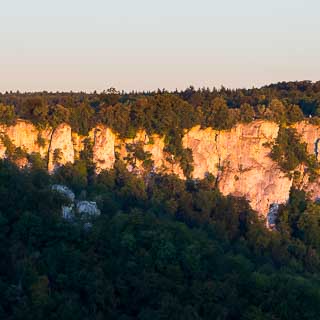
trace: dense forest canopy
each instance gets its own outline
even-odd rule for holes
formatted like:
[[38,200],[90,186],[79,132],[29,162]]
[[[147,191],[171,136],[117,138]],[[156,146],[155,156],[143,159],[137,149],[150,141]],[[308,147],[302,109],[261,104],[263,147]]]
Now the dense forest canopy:
[[[165,135],[166,151],[175,156],[175,160],[180,163],[185,175],[189,177],[193,171],[191,150],[182,148],[182,139],[185,129],[189,129],[196,125],[200,125],[204,128],[209,127],[219,130],[229,129],[239,122],[247,123],[257,119],[264,119],[277,122],[284,128],[298,121],[305,119],[315,124],[320,124],[320,82],[301,81],[303,82],[284,82],[259,88],[247,89],[227,89],[223,87],[218,90],[205,88],[196,90],[192,87],[182,91],[169,92],[165,90],[159,90],[155,92],[139,92],[121,93],[112,88],[100,93],[48,92],[29,93],[7,92],[0,95],[0,124],[13,125],[18,118],[29,120],[41,129],[49,125],[55,127],[64,122],[69,123],[74,131],[84,135],[88,134],[89,130],[98,124],[104,124],[111,128],[123,138],[133,138],[139,129],[144,129],[149,134]],[[300,145],[293,150],[287,150],[291,145],[285,143],[287,136],[296,137],[295,142],[299,142],[293,129],[282,129],[282,139],[272,154],[273,159],[279,162],[280,167],[286,172],[292,171],[297,161],[307,163],[313,173],[318,169],[316,163],[306,155],[306,146]]]
[[121,93],[112,88],[100,93],[49,92],[27,93],[12,92],[0,93],[0,122],[11,124],[17,118],[27,119],[39,125],[44,125],[48,124],[54,126],[62,122],[70,123],[76,131],[84,134],[97,123],[104,123],[113,128],[123,136],[130,137],[141,127],[151,133],[155,132],[163,134],[175,129],[188,128],[196,124],[217,129],[228,129],[237,121],[248,122],[259,117],[283,123],[291,123],[300,120],[304,117],[317,117],[320,112],[320,82],[303,81],[301,82],[285,82],[271,85],[260,88],[244,89],[227,89],[223,87],[219,89],[202,88],[197,90],[192,87],[182,91],[169,92],[165,90],[160,90],[153,92],[139,92]]
[[[47,172],[46,160],[38,154],[28,155],[29,165],[21,170],[13,163],[25,152],[3,136],[2,141],[6,147],[6,159],[0,160],[0,318],[9,320],[112,319],[224,319],[229,320],[320,319],[320,204],[308,200],[305,193],[292,187],[288,204],[280,206],[274,231],[268,230],[245,199],[222,195],[216,187],[216,178],[209,174],[202,180],[180,180],[174,175],[161,175],[148,172],[140,176],[130,173],[119,158],[111,170],[95,174],[92,158],[92,147],[89,142],[74,163],[57,168],[51,176]],[[191,171],[192,154],[180,144],[183,131],[197,124],[221,130],[231,128],[237,121],[246,123],[256,119],[267,119],[280,123],[279,135],[272,146],[270,157],[277,162],[283,171],[292,173],[299,162],[305,165],[313,176],[319,168],[315,158],[307,154],[306,147],[290,124],[305,118],[317,124],[320,104],[320,83],[295,82],[278,84],[251,90],[205,89],[170,92],[120,93],[112,89],[102,93],[5,93],[0,95],[0,122],[11,125],[19,118],[30,120],[41,129],[48,125],[55,127],[62,122],[70,123],[74,131],[85,134],[97,123],[105,123],[124,137],[132,137],[140,127],[148,132],[166,135],[166,150],[180,158],[186,173]],[[89,229],[80,217],[70,222],[62,217],[61,207],[70,203],[68,199],[51,187],[55,184],[67,186],[75,192],[77,198],[95,201],[102,214],[91,218]],[[135,157],[144,161],[146,168],[150,165],[150,155],[144,153],[141,146],[129,146]]]
[[[7,160],[0,160],[0,318],[11,320],[60,319],[225,319],[279,319],[302,320],[319,319],[320,311],[320,205],[307,200],[304,192],[293,189],[288,204],[280,209],[277,231],[268,231],[243,198],[223,197],[215,187],[215,179],[211,176],[197,182],[191,180],[183,181],[171,175],[139,177],[127,171],[122,162],[117,162],[113,170],[102,172],[99,176],[91,175],[85,163],[63,166],[50,176],[40,164],[21,170]],[[52,189],[51,185],[57,183],[69,186],[80,197],[95,200],[101,210],[101,215],[91,219],[92,227],[88,229],[80,218],[71,222],[62,218],[61,206],[68,203],[68,199]]]

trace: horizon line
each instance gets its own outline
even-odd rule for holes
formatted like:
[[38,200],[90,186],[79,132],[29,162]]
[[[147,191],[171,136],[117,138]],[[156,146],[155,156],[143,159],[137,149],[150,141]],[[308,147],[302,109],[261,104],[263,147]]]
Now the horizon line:
[[317,84],[320,80],[306,80],[288,80],[290,81],[283,80],[275,82],[270,82],[259,86],[255,86],[233,87],[229,87],[222,84],[218,87],[214,86],[194,86],[192,83],[183,89],[179,88],[172,89],[168,89],[164,87],[150,90],[138,89],[140,90],[135,89],[127,90],[122,89],[120,90],[113,86],[108,87],[107,89],[99,90],[68,90],[64,91],[56,90],[49,90],[43,89],[37,90],[23,91],[18,89],[14,90],[10,90],[0,91],[0,95],[13,94],[26,94],[49,93],[53,94],[64,93],[76,93],[93,94],[97,94],[108,93],[109,90],[113,90],[114,93],[123,94],[132,94],[155,93],[160,93],[158,92],[166,93],[170,93],[183,92],[189,89],[193,89],[195,91],[207,90],[214,91],[214,90],[221,91],[222,89],[234,91],[241,90],[247,90],[260,89],[274,85],[285,83],[304,83]]

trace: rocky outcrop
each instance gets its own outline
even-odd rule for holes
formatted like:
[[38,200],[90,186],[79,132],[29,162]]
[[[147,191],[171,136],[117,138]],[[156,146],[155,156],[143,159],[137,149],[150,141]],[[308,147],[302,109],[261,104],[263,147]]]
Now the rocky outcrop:
[[75,200],[75,195],[73,191],[67,187],[63,185],[56,184],[51,186],[51,189],[63,195],[70,203],[67,205],[62,206],[62,215],[65,220],[73,221],[77,215],[80,219],[84,219],[97,216],[101,214],[101,212],[97,205],[97,203],[93,201],[79,200]]
[[[11,126],[0,126],[0,134],[3,134],[7,136],[15,146],[20,148],[31,154],[34,152],[39,153],[43,158],[47,155],[52,133],[53,130],[51,128],[43,129],[42,130],[36,127],[31,123],[23,120],[18,120],[16,124]],[[0,157],[4,157],[6,149],[4,145],[0,142]]]
[[77,201],[76,204],[76,212],[82,216],[97,216],[101,214],[101,212],[98,208],[96,202],[92,201]]
[[51,138],[48,153],[48,169],[50,173],[58,166],[64,165],[69,162],[74,163],[74,151],[72,138],[71,131],[71,127],[66,124],[61,124],[54,130]]
[[320,161],[320,126],[318,126],[311,124],[306,121],[301,121],[303,122],[296,123],[294,126],[298,133],[301,137],[301,140],[307,144],[307,149],[310,154],[314,154]]
[[[309,153],[314,155],[317,160],[320,161],[320,126],[315,125],[310,123],[306,121],[301,121],[303,122],[296,123],[294,126],[301,138],[301,141],[307,144],[307,149]],[[302,181],[301,186],[307,193],[312,200],[318,200],[320,197],[320,180],[319,176],[315,181],[309,181],[308,177],[304,176]],[[305,170],[303,166],[300,168],[300,172],[303,174]]]
[[52,185],[52,190],[56,191],[65,196],[69,201],[74,202],[75,198],[75,195],[72,190],[65,186],[63,185],[56,184]]
[[266,145],[273,142],[277,136],[279,128],[277,124],[265,121],[257,121],[247,124],[239,124],[231,130],[225,131],[216,131],[210,128],[203,130],[196,126],[186,134],[183,140],[184,147],[189,148],[193,151],[194,165],[194,177],[202,179],[208,172],[212,174],[216,177],[219,188],[224,195],[230,194],[235,196],[244,197],[249,201],[253,209],[265,216],[269,210],[270,205],[274,203],[283,203],[288,199],[292,181],[279,168],[275,162],[273,162],[269,156],[271,149]]
[[130,149],[134,149],[134,146],[141,145],[143,149],[146,154],[150,154],[150,159],[152,162],[152,166],[151,171],[159,173],[176,174],[179,178],[184,179],[183,171],[180,166],[179,162],[175,161],[174,157],[170,154],[165,151],[165,144],[164,140],[165,138],[155,134],[150,137],[143,129],[137,132],[135,137],[131,139],[124,139],[126,140],[117,139],[116,144],[116,150],[119,154],[120,159],[124,159],[127,164],[127,169],[130,171],[142,174],[145,171],[143,161],[136,159]]
[[112,169],[115,161],[115,143],[116,135],[112,131],[112,130],[104,126],[100,125],[93,129],[90,134],[93,140],[93,161],[96,167],[97,174],[104,170]]
[[[272,205],[286,202],[293,182],[291,178],[287,177],[270,158],[270,145],[276,139],[279,129],[277,124],[266,121],[259,120],[246,124],[239,124],[230,130],[222,131],[217,131],[210,128],[204,129],[197,126],[186,132],[183,138],[183,147],[192,149],[194,170],[192,175],[193,179],[202,179],[209,173],[215,177],[219,188],[223,194],[244,197],[249,201],[252,207],[265,217]],[[30,123],[26,121],[19,120],[14,126],[0,126],[0,133],[5,134],[16,147],[20,147],[28,153],[38,152],[42,157],[48,157],[48,169],[51,173],[55,168],[69,162],[74,163],[89,142],[93,152],[93,161],[96,166],[97,173],[112,168],[117,157],[125,162],[129,170],[139,174],[145,173],[145,164],[143,160],[136,159],[132,147],[139,145],[151,160],[151,171],[161,173],[173,173],[184,179],[183,172],[179,164],[172,155],[165,151],[165,138],[158,135],[149,136],[144,130],[139,131],[134,138],[122,140],[109,128],[99,125],[91,130],[87,136],[81,136],[71,130],[69,124],[61,124],[56,129],[49,128],[40,130]],[[303,141],[307,143],[308,152],[320,157],[320,126],[316,126],[304,121],[294,125]],[[308,179],[303,179],[300,187],[305,189],[313,199],[320,198],[320,180],[309,182]],[[6,146],[0,142],[0,157],[5,157]],[[299,169],[302,173],[304,168]]]

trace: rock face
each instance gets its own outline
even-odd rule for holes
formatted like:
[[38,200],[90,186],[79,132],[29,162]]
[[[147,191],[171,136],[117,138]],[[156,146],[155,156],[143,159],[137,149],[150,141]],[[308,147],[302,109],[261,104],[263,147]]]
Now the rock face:
[[96,202],[90,201],[77,201],[76,204],[76,208],[77,212],[81,215],[94,216],[100,215],[101,212],[100,211],[97,206]]
[[58,166],[64,165],[69,162],[74,163],[74,151],[72,138],[71,131],[71,127],[66,124],[61,124],[54,130],[51,139],[48,152],[48,169],[50,173]]
[[297,131],[301,136],[301,140],[307,144],[307,149],[310,154],[315,154],[316,158],[320,161],[320,127],[315,125],[313,125],[305,121],[303,121],[298,123],[294,126]]
[[74,202],[75,198],[75,195],[73,191],[67,187],[63,185],[55,184],[56,185],[52,185],[52,190],[56,191],[68,198],[71,202]]
[[152,162],[152,171],[159,173],[176,174],[181,179],[185,178],[182,170],[179,163],[175,161],[173,156],[164,151],[165,147],[164,137],[160,137],[159,135],[154,135],[150,138],[144,130],[142,130],[137,132],[137,135],[132,139],[125,139],[124,141],[117,139],[117,145],[116,149],[119,154],[120,159],[124,159],[127,163],[127,170],[142,174],[144,172],[143,161],[134,158],[133,153],[128,150],[130,145],[131,146],[141,145],[144,152],[150,154],[150,158]]
[[[269,157],[270,149],[268,145],[276,139],[279,129],[277,124],[266,121],[259,120],[246,124],[239,124],[230,130],[224,131],[217,131],[210,128],[202,129],[197,126],[186,132],[183,138],[183,146],[192,150],[194,162],[194,170],[191,178],[202,179],[209,173],[216,177],[219,188],[223,194],[244,197],[249,201],[253,209],[257,210],[262,216],[266,217],[272,205],[284,203],[288,200],[292,179],[288,178]],[[175,173],[181,178],[185,177],[179,164],[172,155],[166,152],[164,138],[158,135],[148,136],[144,130],[139,131],[133,139],[122,140],[109,128],[99,125],[91,130],[87,136],[81,136],[71,130],[69,124],[62,124],[54,129],[39,130],[32,124],[26,121],[19,120],[14,126],[0,126],[0,134],[6,135],[16,147],[20,147],[28,153],[38,152],[42,157],[48,157],[48,169],[51,173],[56,168],[69,162],[73,163],[77,159],[87,143],[91,143],[94,161],[97,173],[112,168],[117,157],[125,162],[129,170],[139,174],[145,172],[145,162],[135,158],[132,147],[139,145],[150,158],[152,164],[151,171],[161,173]],[[296,124],[295,126],[303,141],[307,143],[308,152],[314,155],[320,159],[320,126],[316,126],[304,121]],[[312,182],[304,181],[302,186],[314,200],[320,197],[320,180]],[[0,141],[0,157],[5,157],[6,146]]]
[[97,173],[99,173],[103,170],[111,169],[113,167],[115,160],[115,143],[116,135],[112,131],[112,130],[104,126],[100,125],[91,131],[91,136],[93,136],[93,161],[96,166]]
[[98,208],[96,202],[92,201],[80,201],[75,199],[75,195],[73,191],[66,186],[57,184],[51,186],[52,190],[56,191],[65,196],[70,202],[69,206],[62,206],[62,215],[64,219],[71,221],[75,219],[75,214],[79,215],[81,219],[85,219],[85,218],[97,216],[101,214],[101,212]]
[[[302,122],[295,124],[295,128],[300,135],[301,136],[301,140],[307,144],[307,149],[309,153],[314,155],[319,162],[320,160],[320,127],[309,123],[303,120]],[[304,185],[302,187],[309,195],[310,198],[314,200],[319,200],[320,196],[320,177],[314,181],[310,182],[304,182]]]
[[202,131],[199,127],[192,128],[184,137],[183,142],[184,147],[192,149],[194,161],[194,178],[202,178],[208,173],[213,174],[217,179],[219,188],[224,195],[230,194],[236,196],[245,197],[250,203],[253,209],[265,216],[268,213],[270,205],[274,203],[284,203],[288,199],[292,181],[283,174],[274,161],[269,157],[270,147],[266,147],[266,143],[272,143],[277,136],[279,128],[277,124],[271,122],[261,121],[257,121],[247,124],[240,124],[228,131],[216,131],[209,128]]
[[[5,134],[11,141],[15,146],[20,148],[24,150],[28,153],[38,152],[43,157],[47,155],[49,145],[51,138],[52,133],[52,129],[38,130],[32,123],[22,120],[18,120],[16,124],[12,126],[0,126],[0,134]],[[0,157],[4,157],[5,151],[5,147],[0,140]]]

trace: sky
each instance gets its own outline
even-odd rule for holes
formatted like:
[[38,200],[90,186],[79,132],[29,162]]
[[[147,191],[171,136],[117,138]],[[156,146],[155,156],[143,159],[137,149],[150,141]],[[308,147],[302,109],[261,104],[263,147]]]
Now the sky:
[[168,89],[183,89],[191,85],[195,87],[209,87],[250,88],[280,81],[320,80],[320,0],[184,0],[45,0],[0,0],[0,92],[11,91],[100,91],[113,87],[121,91]]

